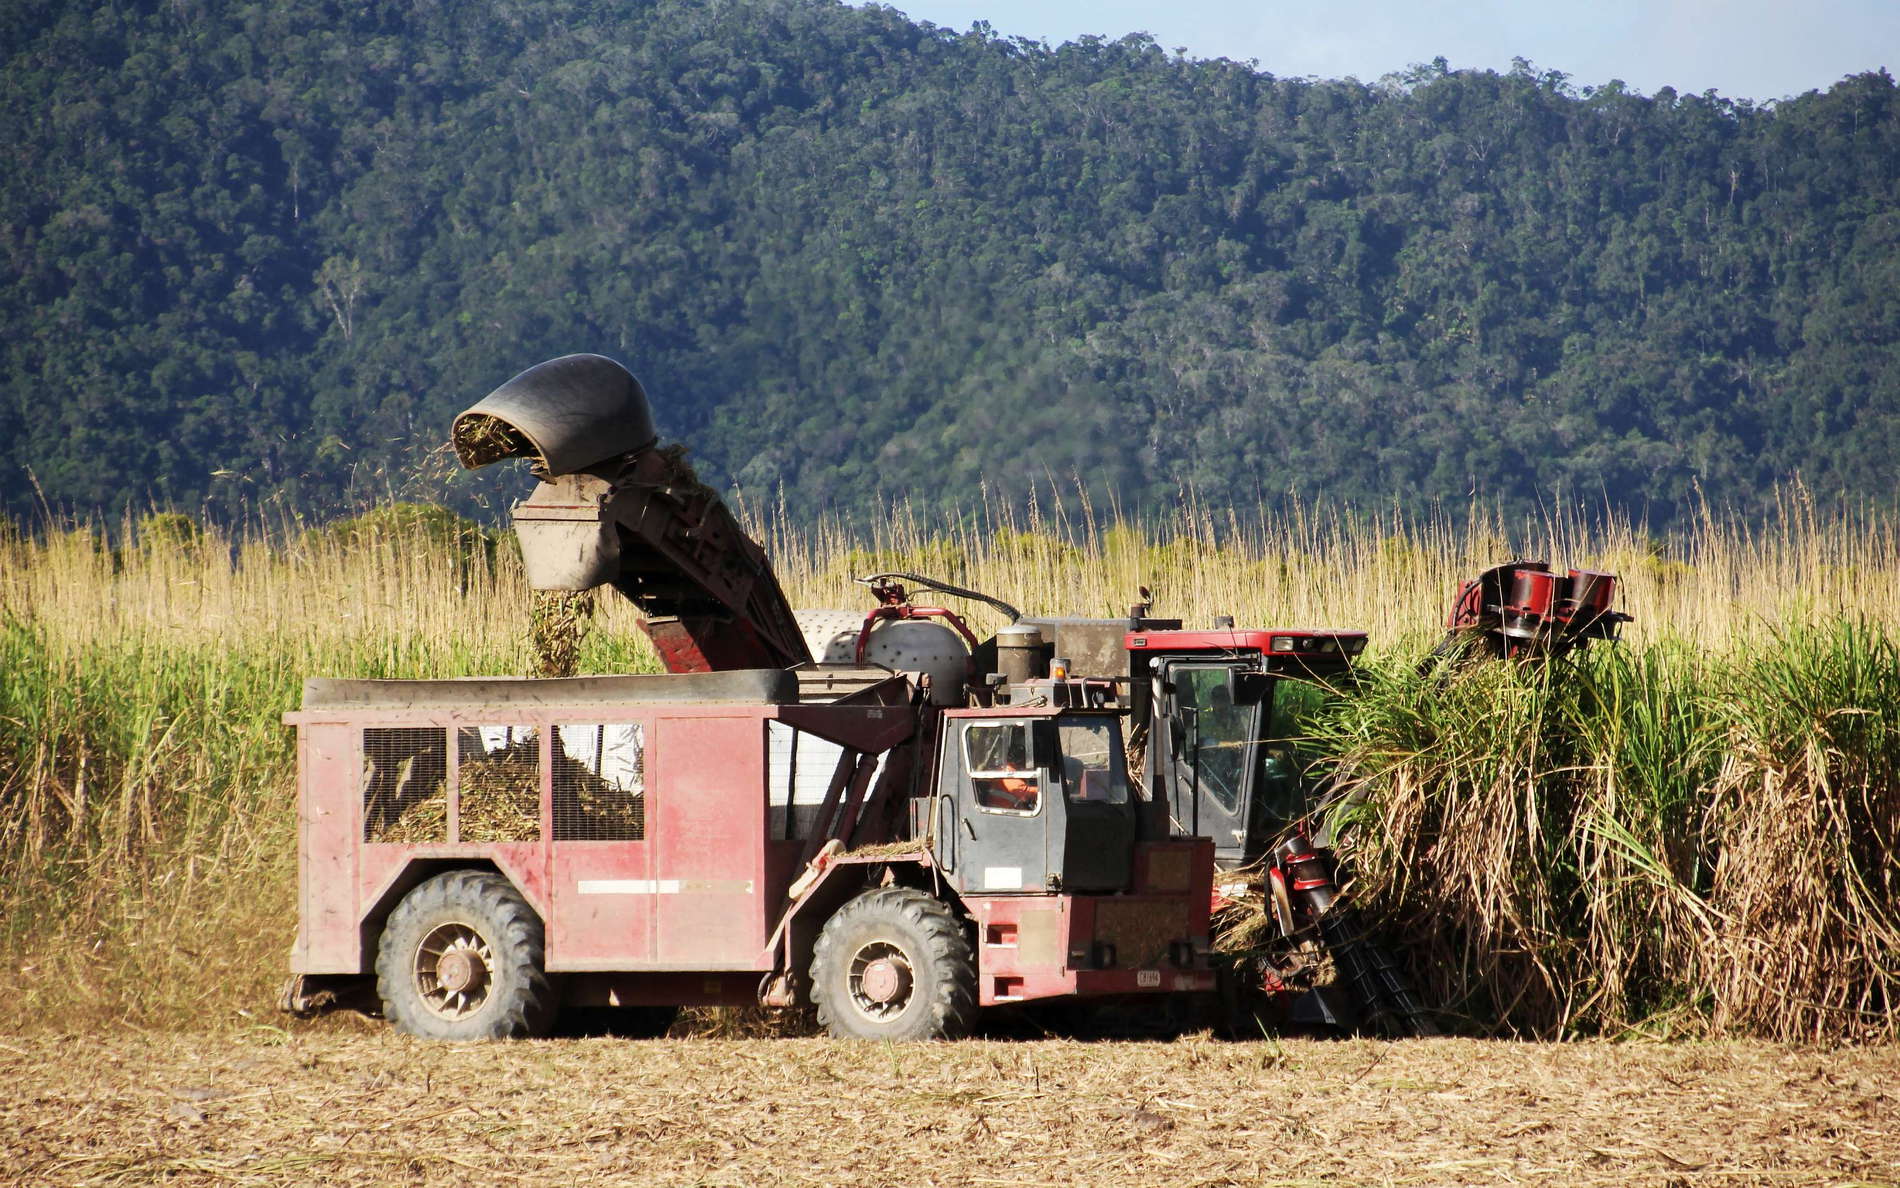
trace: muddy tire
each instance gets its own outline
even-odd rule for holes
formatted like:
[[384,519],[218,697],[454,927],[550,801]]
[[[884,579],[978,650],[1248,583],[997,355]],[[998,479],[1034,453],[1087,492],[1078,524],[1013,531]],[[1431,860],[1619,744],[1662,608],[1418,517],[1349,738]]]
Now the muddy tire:
[[944,903],[923,891],[899,886],[874,889],[847,903],[827,921],[816,942],[811,967],[812,995],[820,1022],[834,1037],[902,1041],[958,1038],[969,1033],[976,1020],[977,987],[974,955],[959,921]]
[[378,946],[377,983],[385,1015],[399,1031],[426,1038],[462,1041],[532,1037],[547,1034],[554,1020],[557,998],[543,967],[544,940],[541,920],[506,879],[491,872],[463,870],[437,875],[412,890],[391,914]]

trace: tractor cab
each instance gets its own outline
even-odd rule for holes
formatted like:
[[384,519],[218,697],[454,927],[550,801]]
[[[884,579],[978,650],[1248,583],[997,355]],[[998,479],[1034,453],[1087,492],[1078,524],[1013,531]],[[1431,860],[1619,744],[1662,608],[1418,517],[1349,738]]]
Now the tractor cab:
[[1299,691],[1343,676],[1365,646],[1366,634],[1346,631],[1152,630],[1127,633],[1137,713],[1151,722],[1143,782],[1165,800],[1172,835],[1212,837],[1217,865],[1225,870],[1248,865],[1263,857],[1272,840],[1305,813],[1304,793],[1290,751]]
[[[1133,888],[1138,811],[1126,775],[1121,715],[1117,711],[1043,704],[952,710],[944,712],[933,797],[935,861],[957,891],[968,894],[1128,891]],[[1051,704],[1065,698],[1038,698]]]

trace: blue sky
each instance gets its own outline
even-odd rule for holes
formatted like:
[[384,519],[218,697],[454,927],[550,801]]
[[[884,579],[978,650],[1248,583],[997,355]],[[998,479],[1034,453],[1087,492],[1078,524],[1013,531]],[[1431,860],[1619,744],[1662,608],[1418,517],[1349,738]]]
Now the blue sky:
[[959,29],[985,19],[1000,33],[1060,43],[1084,34],[1152,33],[1163,47],[1185,47],[1192,56],[1251,59],[1276,76],[1356,77],[1364,81],[1443,55],[1454,68],[1508,69],[1514,56],[1526,57],[1541,70],[1563,70],[1579,88],[1618,79],[1647,95],[1666,85],[1686,94],[1714,89],[1727,97],[1767,100],[1827,87],[1844,75],[1882,67],[1900,71],[1900,0],[1439,0],[1175,0],[1163,4],[1106,0],[897,0],[892,6],[916,19]]

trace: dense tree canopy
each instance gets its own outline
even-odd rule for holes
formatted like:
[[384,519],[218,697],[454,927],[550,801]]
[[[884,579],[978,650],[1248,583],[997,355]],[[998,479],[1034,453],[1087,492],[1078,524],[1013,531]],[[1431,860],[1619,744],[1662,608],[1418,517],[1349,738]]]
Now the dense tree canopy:
[[1050,47],[819,0],[424,0],[114,3],[9,0],[0,68],[0,500],[17,513],[37,502],[100,509],[153,499],[230,515],[269,496],[318,512],[400,485],[472,501],[482,482],[425,463],[455,412],[519,369],[554,354],[593,349],[627,361],[652,392],[663,429],[690,442],[708,479],[803,510],[848,512],[881,492],[949,506],[1079,477],[1128,508],[1305,497],[1416,505],[1478,493],[1520,507],[1573,497],[1671,522],[1701,495],[1746,510],[1794,474],[1816,492],[1891,498],[1900,446],[1900,99],[1885,71],[1774,105],[1576,85],[1555,71],[1463,72],[1436,63],[1376,84],[1278,79],[1250,65],[1182,58],[1139,36]]

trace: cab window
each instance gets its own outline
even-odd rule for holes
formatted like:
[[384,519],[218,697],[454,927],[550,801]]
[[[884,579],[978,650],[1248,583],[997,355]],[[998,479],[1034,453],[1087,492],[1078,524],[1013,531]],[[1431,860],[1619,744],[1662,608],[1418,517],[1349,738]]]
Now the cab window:
[[1245,760],[1254,741],[1260,709],[1257,705],[1236,704],[1231,691],[1231,671],[1224,666],[1177,667],[1173,675],[1177,708],[1194,711],[1187,723],[1187,747],[1180,757],[1189,767],[1198,769],[1198,785],[1230,813],[1238,810],[1242,789]]
[[1039,774],[1030,761],[1029,731],[1027,723],[992,723],[967,725],[963,735],[965,761],[978,807],[986,811],[1034,814],[1041,804]]
[[1128,796],[1118,732],[1112,722],[1104,720],[1059,722],[1057,731],[1062,763],[1064,789],[1070,801],[1117,804],[1126,803]]
[[1265,745],[1261,749],[1254,805],[1257,831],[1277,831],[1306,812],[1305,783],[1301,775],[1304,766],[1300,746],[1307,729],[1306,723],[1325,702],[1328,691],[1322,686],[1291,678],[1275,681]]

